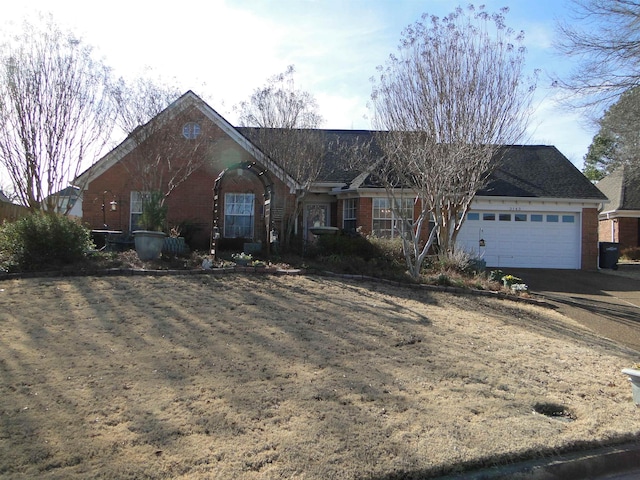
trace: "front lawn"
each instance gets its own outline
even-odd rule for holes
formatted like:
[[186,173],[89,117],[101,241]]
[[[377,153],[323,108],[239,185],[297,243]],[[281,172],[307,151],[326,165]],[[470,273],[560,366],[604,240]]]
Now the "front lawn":
[[637,363],[634,352],[599,338],[570,319],[540,307],[473,295],[456,295],[372,282],[353,282],[309,276],[229,275],[75,277],[3,280],[0,285],[0,475],[9,478],[185,478],[284,478],[331,479],[428,477],[465,468],[500,463],[628,439],[640,434],[640,422],[628,382],[619,370]]

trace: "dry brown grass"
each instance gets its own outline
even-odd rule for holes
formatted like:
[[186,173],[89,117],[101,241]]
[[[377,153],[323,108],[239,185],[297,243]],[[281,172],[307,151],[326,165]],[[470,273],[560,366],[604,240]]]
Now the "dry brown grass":
[[[460,296],[375,283],[356,283],[316,277],[230,276],[104,277],[8,280],[0,283],[0,475],[4,478],[300,478],[309,479],[390,478],[399,471],[427,477],[459,468],[557,452],[591,442],[604,443],[639,434],[640,421],[621,369],[636,362],[635,353],[593,335],[571,320],[539,307],[476,296]],[[550,417],[534,412],[535,404],[559,404],[566,416]]]

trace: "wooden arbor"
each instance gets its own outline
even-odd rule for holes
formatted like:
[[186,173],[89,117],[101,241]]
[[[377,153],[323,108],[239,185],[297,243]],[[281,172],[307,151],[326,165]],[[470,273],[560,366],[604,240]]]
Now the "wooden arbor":
[[274,193],[273,183],[267,169],[258,164],[255,162],[243,162],[232,165],[226,168],[219,174],[214,183],[213,194],[213,218],[211,236],[211,247],[210,252],[215,260],[217,253],[217,243],[221,236],[219,226],[220,206],[220,193],[223,179],[228,171],[240,169],[254,174],[260,181],[264,188],[264,215],[267,243],[267,254],[270,255],[270,234],[272,230],[271,209]]

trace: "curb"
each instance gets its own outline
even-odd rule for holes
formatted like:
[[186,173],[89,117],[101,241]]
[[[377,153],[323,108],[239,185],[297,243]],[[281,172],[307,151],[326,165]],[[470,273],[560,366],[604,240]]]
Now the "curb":
[[640,479],[640,443],[637,442],[610,447],[573,453],[564,455],[550,459],[535,460],[502,467],[494,467],[476,471],[441,477],[435,477],[439,480],[569,480],[596,479],[613,474],[636,473]]

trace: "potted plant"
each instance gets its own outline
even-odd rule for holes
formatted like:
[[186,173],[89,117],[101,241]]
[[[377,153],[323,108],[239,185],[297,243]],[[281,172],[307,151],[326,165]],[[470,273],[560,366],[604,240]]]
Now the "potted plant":
[[238,253],[232,254],[232,258],[234,262],[238,265],[243,266],[247,266],[253,259],[252,255],[242,252]]
[[174,227],[170,229],[169,236],[164,239],[163,253],[175,255],[184,255],[187,251],[187,246],[184,237],[180,236],[180,227]]
[[166,221],[167,211],[167,207],[164,203],[164,195],[159,191],[153,191],[148,194],[143,201],[143,211],[139,219],[139,224],[143,229],[133,231],[136,251],[140,259],[144,261],[156,259],[160,257],[166,235],[163,230]]

